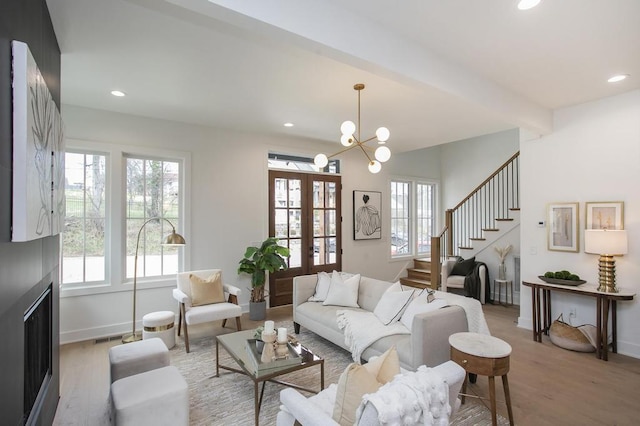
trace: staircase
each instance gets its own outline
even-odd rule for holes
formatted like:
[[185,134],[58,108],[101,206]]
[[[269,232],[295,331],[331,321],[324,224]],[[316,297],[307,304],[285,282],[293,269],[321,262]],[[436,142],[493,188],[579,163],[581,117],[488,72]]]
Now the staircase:
[[517,226],[516,217],[519,223],[519,152],[517,152],[453,208],[445,211],[445,227],[439,235],[431,238],[431,253],[429,259],[414,259],[414,268],[408,268],[408,277],[400,280],[404,284],[422,288],[429,287],[435,289],[440,288],[440,272],[443,259],[456,255],[467,257],[478,250],[478,246],[488,247],[499,235],[504,235],[505,231]]
[[422,288],[432,288],[431,277],[431,260],[422,258],[420,259],[414,259],[414,264],[413,268],[407,268],[408,276],[399,278],[401,283],[403,285],[424,289]]

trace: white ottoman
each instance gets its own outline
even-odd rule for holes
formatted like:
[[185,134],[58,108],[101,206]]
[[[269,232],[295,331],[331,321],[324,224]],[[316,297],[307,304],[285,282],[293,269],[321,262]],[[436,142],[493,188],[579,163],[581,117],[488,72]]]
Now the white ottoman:
[[110,372],[111,376],[111,383],[126,377],[155,369],[168,366],[170,362],[169,356],[169,352],[164,342],[158,338],[138,341],[113,347],[109,349]]
[[175,314],[171,311],[161,311],[149,313],[143,316],[143,340],[157,337],[163,340],[168,349],[175,347],[175,328],[174,330]]
[[188,384],[175,366],[168,366],[127,377],[116,381],[111,386],[111,392],[112,410],[116,426],[135,426],[179,425],[189,426],[189,403]]

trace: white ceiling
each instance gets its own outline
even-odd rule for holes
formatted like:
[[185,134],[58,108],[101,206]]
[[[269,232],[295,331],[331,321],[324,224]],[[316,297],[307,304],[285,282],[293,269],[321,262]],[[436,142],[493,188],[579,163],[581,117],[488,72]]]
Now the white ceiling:
[[[367,0],[47,0],[62,55],[62,103],[188,123],[274,134],[285,134],[338,142],[340,122],[357,119],[357,94],[353,89],[354,83],[366,83],[362,96],[362,138],[372,136],[377,126],[386,126],[392,131],[388,146],[394,151],[406,151],[521,126],[540,134],[552,131],[551,110],[640,88],[640,0],[545,0],[535,9],[519,12],[516,0],[409,0],[398,2]],[[630,74],[630,78],[614,85],[605,80],[616,73]],[[115,88],[128,94],[119,99],[108,93]],[[293,128],[282,127],[284,122],[294,122]]]

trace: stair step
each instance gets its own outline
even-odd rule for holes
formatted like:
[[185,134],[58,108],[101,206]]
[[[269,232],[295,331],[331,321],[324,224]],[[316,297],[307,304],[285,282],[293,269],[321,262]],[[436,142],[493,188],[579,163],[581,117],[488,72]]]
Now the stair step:
[[511,218],[497,218],[494,220],[499,221],[512,221],[515,219]]
[[481,230],[488,232],[496,232],[500,230],[497,228],[484,228]]
[[400,280],[401,284],[422,289],[427,288],[431,288],[432,284],[431,281],[415,279],[406,278],[402,277]]
[[461,246],[457,247],[461,250],[473,250],[473,247]]
[[408,268],[407,267],[408,277],[409,278],[427,280],[429,281],[431,276],[431,271],[426,269]]
[[429,259],[422,258],[420,259],[414,259],[414,268],[419,269],[430,270],[431,266],[431,263]]
[[486,238],[470,238],[471,241],[486,241]]
[[520,211],[520,210],[519,206],[518,208],[513,207],[515,208],[509,208],[510,211]]

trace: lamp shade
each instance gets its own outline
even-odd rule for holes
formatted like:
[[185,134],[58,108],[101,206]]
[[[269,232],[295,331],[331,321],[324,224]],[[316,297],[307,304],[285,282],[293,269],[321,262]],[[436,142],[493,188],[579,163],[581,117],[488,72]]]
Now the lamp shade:
[[175,232],[175,228],[171,234],[167,235],[164,242],[161,244],[164,246],[183,246],[186,244],[185,240],[183,236]]
[[626,230],[585,230],[585,252],[595,254],[620,255],[628,254],[628,240]]

